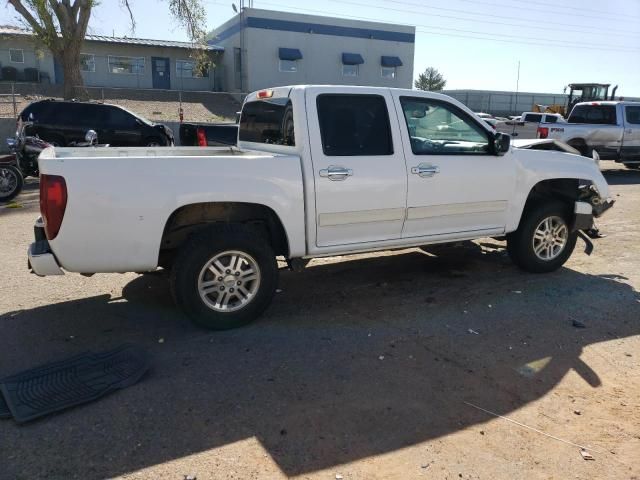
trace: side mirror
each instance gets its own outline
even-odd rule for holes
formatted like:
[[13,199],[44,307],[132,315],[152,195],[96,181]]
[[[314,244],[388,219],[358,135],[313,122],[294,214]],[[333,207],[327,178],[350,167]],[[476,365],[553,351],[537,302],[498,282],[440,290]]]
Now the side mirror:
[[509,135],[497,131],[493,138],[493,145],[494,155],[501,156],[505,154],[509,151],[511,138]]
[[93,145],[97,144],[97,138],[98,138],[97,134],[95,130],[88,130],[85,135],[85,140],[89,145]]

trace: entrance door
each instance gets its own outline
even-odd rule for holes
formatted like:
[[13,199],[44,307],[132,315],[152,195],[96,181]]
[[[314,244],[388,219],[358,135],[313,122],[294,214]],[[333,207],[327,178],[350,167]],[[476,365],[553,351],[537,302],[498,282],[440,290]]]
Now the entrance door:
[[321,247],[395,239],[400,238],[405,214],[407,177],[397,121],[389,122],[389,112],[395,113],[391,96],[388,90],[359,88],[350,93],[346,87],[344,93],[336,94],[335,89],[318,87],[306,89],[307,112],[317,112],[308,116],[311,149],[316,198],[316,208],[317,246]]
[[404,144],[408,168],[408,184],[407,215],[402,234],[403,238],[422,236],[455,235],[462,238],[471,234],[503,232],[506,225],[509,199],[513,196],[515,181],[515,163],[510,152],[502,156],[494,155],[490,147],[491,133],[466,111],[439,98],[394,92],[395,99],[400,118],[403,133],[409,141]]
[[162,89],[170,89],[170,59],[165,57],[152,57],[152,84],[153,88]]

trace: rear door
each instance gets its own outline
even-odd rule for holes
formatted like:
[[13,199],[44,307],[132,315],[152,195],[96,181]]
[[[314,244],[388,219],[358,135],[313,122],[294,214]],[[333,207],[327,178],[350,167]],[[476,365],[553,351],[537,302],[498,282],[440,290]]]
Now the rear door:
[[490,144],[493,135],[468,111],[439,97],[415,96],[401,92],[393,92],[399,114],[408,168],[408,183],[407,214],[402,236],[406,238],[428,236],[467,237],[471,235],[500,233],[505,230],[510,200],[513,196],[516,168],[511,151],[502,156],[493,155]]
[[621,155],[624,160],[640,161],[640,105],[624,105],[624,131],[623,142],[621,151]]
[[393,101],[389,90],[369,89],[361,87],[351,90],[346,88],[343,93],[336,93],[335,88],[318,87],[306,89],[306,105],[313,171],[315,186],[317,247],[352,244],[396,239],[400,238],[405,217],[407,180],[406,169]]

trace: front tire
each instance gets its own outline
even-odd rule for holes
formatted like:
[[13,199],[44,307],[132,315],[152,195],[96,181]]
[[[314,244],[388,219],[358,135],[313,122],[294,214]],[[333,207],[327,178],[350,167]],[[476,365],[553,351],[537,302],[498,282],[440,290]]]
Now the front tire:
[[5,166],[0,166],[0,202],[9,202],[19,194],[23,187],[23,182],[24,182],[22,174],[19,169],[10,165]]
[[557,201],[544,201],[525,209],[518,230],[507,235],[507,250],[513,262],[522,269],[534,273],[543,273],[555,271],[563,265],[569,258],[574,250],[577,239],[577,232],[571,232],[571,211],[567,204]]
[[174,262],[171,272],[171,288],[177,304],[197,325],[214,330],[223,330],[240,327],[253,321],[268,307],[272,300],[277,286],[278,272],[276,257],[268,239],[257,230],[243,225],[226,225],[218,227],[212,227],[195,235],[183,245]]

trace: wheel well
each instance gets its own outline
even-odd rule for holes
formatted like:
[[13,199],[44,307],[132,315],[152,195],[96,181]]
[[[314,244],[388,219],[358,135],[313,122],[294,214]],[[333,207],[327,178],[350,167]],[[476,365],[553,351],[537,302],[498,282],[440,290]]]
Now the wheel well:
[[258,204],[234,202],[218,202],[214,203],[201,203],[186,205],[174,211],[167,221],[163,232],[160,249],[160,265],[167,264],[166,258],[171,258],[176,251],[190,235],[212,224],[219,223],[239,223],[253,226],[263,232],[270,240],[276,254],[288,257],[289,249],[288,242],[285,230],[278,216],[271,208]]
[[547,199],[553,199],[562,201],[570,205],[579,198],[579,189],[580,181],[576,179],[549,179],[537,183],[531,190],[525,203],[525,210],[534,203]]

